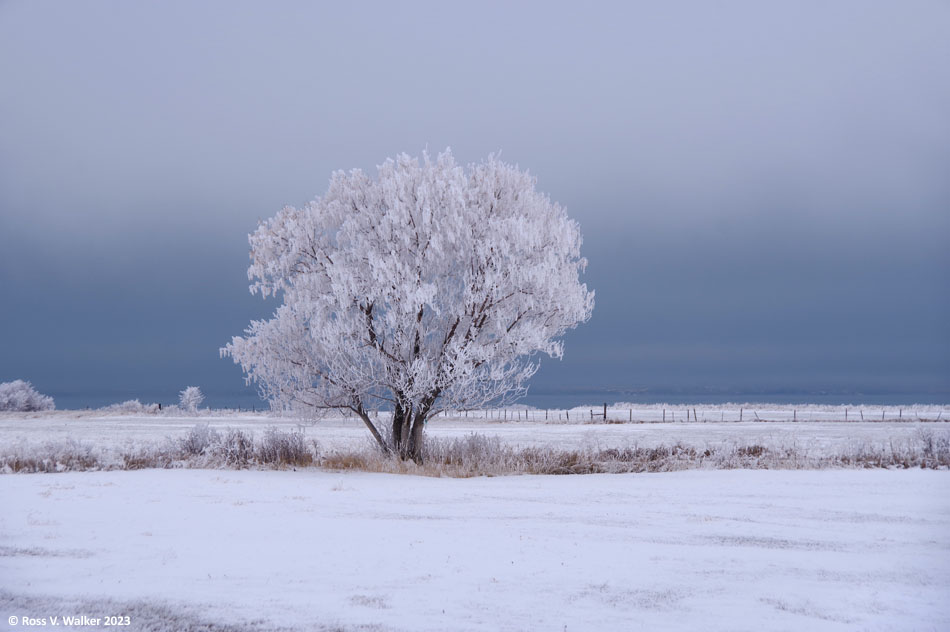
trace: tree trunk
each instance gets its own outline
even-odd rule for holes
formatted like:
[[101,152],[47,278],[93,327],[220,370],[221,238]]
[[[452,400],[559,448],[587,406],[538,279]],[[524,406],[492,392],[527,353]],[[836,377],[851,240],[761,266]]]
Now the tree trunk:
[[412,460],[421,464],[423,457],[425,424],[437,394],[426,399],[420,404],[414,406],[397,403],[394,408],[392,426],[392,452],[404,460]]
[[411,440],[411,419],[409,415],[406,415],[402,424],[401,428],[399,444],[400,448],[400,456],[405,460],[411,458],[411,451],[412,447]]
[[409,412],[397,403],[394,409],[392,425],[392,434],[393,452],[403,458],[406,458],[406,452],[409,442],[410,429],[409,425],[410,423]]
[[403,420],[402,408],[397,405],[394,410],[392,420],[391,435],[391,439],[394,451],[398,451],[399,445],[399,438],[401,435],[401,428]]
[[424,439],[425,415],[420,413],[416,415],[415,419],[412,426],[408,454],[407,456],[417,463],[421,464],[423,460]]
[[370,431],[372,435],[379,445],[384,451],[390,451],[391,447],[387,445],[385,441],[372,421],[364,410],[360,407],[359,409],[353,409],[364,422]]

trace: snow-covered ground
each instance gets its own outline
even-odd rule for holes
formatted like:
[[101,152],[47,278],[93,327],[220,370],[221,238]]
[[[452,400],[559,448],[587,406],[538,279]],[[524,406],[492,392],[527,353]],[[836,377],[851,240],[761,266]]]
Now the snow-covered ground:
[[130,616],[134,627],[164,623],[168,630],[196,629],[201,622],[258,630],[295,629],[464,630],[950,630],[950,477],[946,472],[913,470],[700,471],[639,475],[540,476],[446,479],[381,474],[273,471],[147,470],[0,476],[0,619],[73,614]]
[[[569,449],[584,446],[600,448],[637,446],[650,447],[680,443],[698,448],[724,444],[777,446],[793,446],[804,454],[840,453],[856,445],[915,440],[921,431],[950,432],[950,421],[945,414],[940,421],[895,420],[881,421],[738,421],[618,423],[519,421],[467,418],[435,418],[426,428],[430,436],[446,438],[464,437],[473,433],[499,437],[504,442],[518,446],[543,446]],[[160,415],[111,415],[58,411],[53,413],[9,414],[0,417],[0,449],[21,445],[34,445],[49,441],[76,440],[101,448],[119,448],[131,444],[183,437],[199,423],[218,429],[231,428],[260,433],[271,426],[291,430],[302,427],[308,437],[316,439],[324,449],[356,447],[372,441],[366,428],[359,419],[336,417],[303,424],[294,419],[247,413],[216,414],[197,417],[176,417]],[[385,425],[386,419],[381,417],[379,426]]]
[[[698,471],[639,475],[533,476],[457,479],[309,471],[160,470],[0,475],[0,626],[21,619],[81,614],[131,616],[131,629],[227,631],[292,629],[397,630],[950,630],[950,473],[918,470]],[[699,448],[726,445],[794,446],[803,455],[842,453],[855,445],[919,442],[922,433],[950,434],[946,415],[931,409],[919,420],[836,421],[816,409],[808,422],[797,411],[775,410],[767,421],[714,421],[714,410],[697,407],[698,421],[618,423],[554,420],[499,420],[493,415],[441,418],[429,422],[428,434],[447,439],[480,433],[513,445],[570,449],[685,444]],[[368,432],[359,420],[336,417],[311,424],[262,414],[215,412],[196,417],[58,411],[0,416],[0,451],[74,440],[106,451],[184,437],[198,424],[263,433],[267,428],[302,429],[325,449],[369,446]]]

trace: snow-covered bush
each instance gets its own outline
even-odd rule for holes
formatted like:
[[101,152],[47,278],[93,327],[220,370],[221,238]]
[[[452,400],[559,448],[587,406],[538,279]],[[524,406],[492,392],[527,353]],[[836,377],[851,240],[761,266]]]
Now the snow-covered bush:
[[220,435],[207,424],[202,424],[194,427],[187,435],[179,440],[178,444],[181,451],[188,456],[201,456],[220,440]]
[[27,412],[55,410],[54,398],[37,393],[30,382],[19,380],[0,384],[0,411]]
[[265,431],[257,453],[257,458],[261,464],[305,466],[312,464],[317,450],[317,445],[313,441],[308,445],[302,431],[285,431],[275,428],[270,428]]
[[222,441],[216,446],[218,454],[222,457],[228,466],[240,468],[248,466],[253,460],[255,456],[255,446],[253,434],[239,429],[228,429]]
[[182,410],[189,414],[197,414],[198,407],[204,399],[204,396],[198,386],[189,386],[180,392],[180,398],[179,405]]
[[103,412],[119,414],[157,414],[159,411],[159,405],[155,403],[149,404],[143,404],[138,399],[133,399],[124,402],[112,404],[99,409]]

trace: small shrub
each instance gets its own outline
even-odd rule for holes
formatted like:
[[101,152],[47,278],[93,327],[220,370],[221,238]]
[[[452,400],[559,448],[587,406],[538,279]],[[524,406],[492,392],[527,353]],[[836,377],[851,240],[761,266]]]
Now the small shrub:
[[103,413],[126,414],[157,414],[159,411],[159,405],[155,403],[149,404],[143,404],[137,399],[133,399],[107,406],[100,409]]
[[227,465],[240,468],[247,467],[254,458],[255,451],[253,434],[236,429],[228,429],[222,442],[216,446],[218,453]]
[[300,466],[311,465],[318,451],[316,443],[312,442],[309,448],[301,430],[287,432],[272,427],[265,431],[261,442],[258,447],[256,455],[258,462],[262,464]]
[[104,469],[99,456],[92,446],[75,440],[54,442],[48,441],[39,446],[21,445],[0,457],[0,471],[12,473],[52,473],[70,471],[83,471]]
[[55,406],[53,398],[41,394],[35,390],[30,382],[19,380],[0,384],[0,411],[9,412],[34,412],[54,410]]
[[120,454],[122,469],[129,470],[136,470],[157,467],[157,463],[151,450],[137,449],[131,446],[127,446]]
[[186,436],[178,441],[178,445],[180,449],[185,456],[200,456],[206,453],[213,444],[219,441],[218,433],[207,424],[198,424]]
[[100,464],[99,459],[92,446],[75,440],[71,440],[60,445],[60,448],[54,454],[53,459],[55,462],[56,471],[84,471],[100,469]]

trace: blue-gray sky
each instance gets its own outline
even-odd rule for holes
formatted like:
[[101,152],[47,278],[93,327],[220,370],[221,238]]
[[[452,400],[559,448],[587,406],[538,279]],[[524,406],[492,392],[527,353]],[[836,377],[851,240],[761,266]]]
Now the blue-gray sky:
[[950,391],[950,5],[943,1],[525,3],[2,2],[0,14],[0,379],[29,378],[44,392],[171,392],[193,383],[210,392],[241,388],[241,371],[216,355],[220,345],[275,307],[246,292],[247,233],[286,204],[299,205],[323,193],[332,169],[373,166],[397,153],[450,147],[463,163],[495,153],[532,171],[543,189],[581,223],[597,305],[592,320],[568,336],[564,361],[546,363],[533,382],[539,390],[608,387]]

